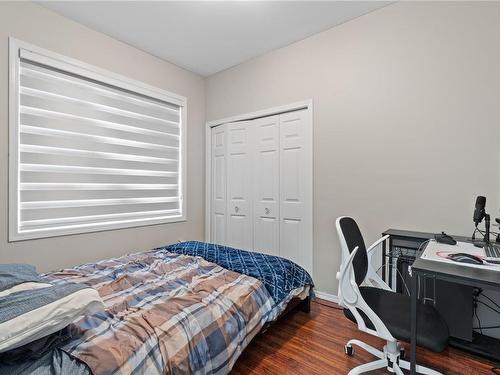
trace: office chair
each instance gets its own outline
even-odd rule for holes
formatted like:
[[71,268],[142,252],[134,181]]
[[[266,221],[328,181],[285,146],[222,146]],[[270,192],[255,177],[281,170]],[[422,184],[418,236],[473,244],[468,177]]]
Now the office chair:
[[[353,344],[359,347],[379,358],[372,362],[360,365],[350,371],[349,375],[360,374],[377,369],[386,368],[390,372],[403,375],[402,369],[410,369],[410,363],[402,359],[403,350],[398,340],[410,341],[410,306],[411,300],[409,296],[393,292],[371,266],[372,251],[389,236],[382,237],[367,249],[361,233],[357,224],[351,217],[341,217],[336,220],[336,225],[341,247],[342,257],[340,270],[337,274],[339,285],[338,297],[340,306],[344,307],[344,315],[358,325],[359,330],[386,340],[386,344],[382,351],[356,339],[350,340],[345,347],[345,354],[354,355]],[[432,306],[417,301],[417,344],[437,352],[443,351],[447,344],[449,334],[447,324],[436,309]],[[437,371],[418,365],[415,372],[422,374],[442,375]]]

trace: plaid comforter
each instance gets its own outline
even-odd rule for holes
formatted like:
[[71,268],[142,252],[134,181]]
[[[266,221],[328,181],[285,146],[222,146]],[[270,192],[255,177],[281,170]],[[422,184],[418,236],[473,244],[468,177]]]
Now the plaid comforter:
[[217,264],[227,269],[259,279],[264,285],[273,298],[274,301],[278,307],[282,302],[287,302],[295,290],[302,288],[307,285],[312,288],[314,284],[312,279],[308,272],[294,262],[284,258],[256,252],[233,248],[227,246],[195,241],[187,241],[166,246],[160,249],[179,254],[194,256],[200,256],[206,260]]
[[193,257],[157,250],[80,266],[44,275],[53,283],[77,282],[86,284],[98,290],[106,306],[106,311],[80,319],[72,327],[74,339],[61,349],[86,363],[94,374],[227,374],[242,351],[268,320],[272,318],[273,300],[261,282],[255,278],[231,271],[198,257]]

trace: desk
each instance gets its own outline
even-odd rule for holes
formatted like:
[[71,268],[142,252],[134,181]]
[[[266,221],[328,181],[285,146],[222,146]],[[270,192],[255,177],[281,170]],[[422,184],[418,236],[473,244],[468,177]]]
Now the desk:
[[[401,280],[394,271],[398,271],[397,263],[398,257],[403,256],[409,258],[409,264],[412,264],[421,245],[426,241],[434,238],[435,234],[433,233],[394,229],[388,229],[382,233],[382,237],[388,235],[388,240],[382,243],[382,279],[393,289],[400,293],[405,291],[401,284]],[[454,235],[451,236],[458,241],[469,242],[470,238]],[[402,278],[410,284],[410,280],[406,278],[406,274],[402,272]]]
[[451,264],[440,262],[425,260],[418,257],[411,267],[411,308],[410,317],[411,321],[410,354],[410,374],[415,375],[416,353],[416,343],[417,321],[416,317],[417,297],[417,280],[419,276],[432,278],[482,288],[500,290],[500,272],[491,270],[469,267],[458,264]]

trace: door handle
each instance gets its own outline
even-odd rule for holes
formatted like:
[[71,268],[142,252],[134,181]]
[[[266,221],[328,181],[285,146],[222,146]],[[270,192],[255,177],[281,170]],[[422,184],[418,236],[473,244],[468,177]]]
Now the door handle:
[[270,214],[270,209],[269,208],[265,208],[265,214],[268,215]]
[[234,210],[237,214],[239,212],[239,208],[240,207],[236,206],[235,205]]

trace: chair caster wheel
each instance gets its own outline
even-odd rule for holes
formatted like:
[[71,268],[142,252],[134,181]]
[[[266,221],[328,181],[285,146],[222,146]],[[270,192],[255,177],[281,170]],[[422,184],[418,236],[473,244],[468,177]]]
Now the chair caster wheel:
[[402,348],[400,350],[400,359],[404,360],[405,358],[405,350],[406,349]]
[[351,356],[355,355],[354,354],[354,348],[350,345],[345,345],[344,347],[344,351],[346,355]]

